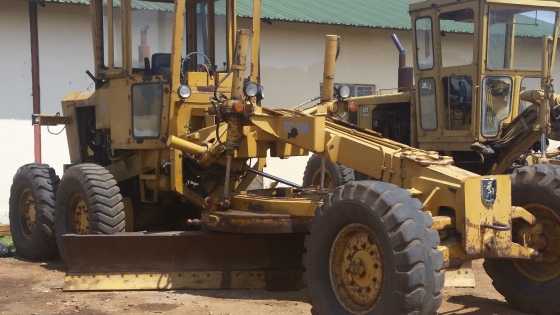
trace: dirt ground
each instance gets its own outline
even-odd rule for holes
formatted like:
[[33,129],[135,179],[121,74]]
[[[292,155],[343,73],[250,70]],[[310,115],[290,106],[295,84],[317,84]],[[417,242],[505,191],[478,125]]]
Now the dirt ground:
[[[63,276],[60,263],[32,263],[10,258],[0,259],[0,314],[35,315],[68,315],[72,314],[99,315],[118,313],[135,314],[166,314],[213,315],[240,314],[246,315],[269,314],[309,314],[310,306],[302,292],[233,291],[225,291],[205,290],[201,291],[131,292],[92,292],[72,293],[62,292]],[[480,261],[474,263],[477,282],[477,289],[446,289],[444,303],[439,312],[446,315],[454,314],[483,315],[490,314],[522,314],[511,309],[500,295],[492,288],[490,280],[483,270]]]

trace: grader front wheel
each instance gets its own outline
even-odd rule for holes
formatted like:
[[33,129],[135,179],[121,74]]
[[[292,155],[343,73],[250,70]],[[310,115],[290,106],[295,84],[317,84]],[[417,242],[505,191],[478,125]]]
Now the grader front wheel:
[[417,199],[412,198],[407,191],[387,183],[371,181],[351,182],[336,189],[322,207],[317,210],[306,244],[305,267],[305,279],[309,289],[314,314],[434,314],[441,303],[441,290],[443,286],[442,255],[436,250],[439,240],[437,232],[431,230],[431,217],[424,214],[421,209],[422,205]]
[[511,305],[524,312],[540,314],[556,314],[560,308],[560,300],[558,296],[560,288],[560,168],[552,165],[539,164],[525,167],[516,170],[512,176],[512,201],[514,205],[522,206],[533,214],[537,219],[536,226],[530,227],[520,222],[513,222],[513,236],[519,243],[524,236],[528,241],[530,246],[538,250],[540,254],[536,260],[486,260],[484,266],[488,274],[493,280],[494,287],[502,294]]
[[125,217],[124,206],[119,188],[113,176],[104,167],[94,164],[80,164],[67,169],[60,183],[56,198],[56,228],[57,242],[60,252],[64,253],[64,247],[61,238],[63,234],[112,234],[125,231]]

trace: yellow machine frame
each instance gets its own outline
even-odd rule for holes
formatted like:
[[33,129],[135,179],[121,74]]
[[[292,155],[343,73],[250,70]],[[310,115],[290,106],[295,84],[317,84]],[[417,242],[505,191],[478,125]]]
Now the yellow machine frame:
[[[307,233],[318,208],[325,204],[324,199],[329,192],[324,185],[325,163],[342,164],[374,180],[393,184],[406,190],[421,202],[424,214],[434,220],[431,228],[449,236],[436,248],[443,255],[445,267],[456,267],[475,258],[499,258],[531,261],[540,255],[529,241],[537,220],[532,213],[521,207],[512,206],[510,177],[506,175],[481,176],[454,166],[452,158],[425,149],[460,143],[457,148],[481,139],[476,125],[467,133],[447,133],[440,129],[432,133],[417,132],[420,149],[385,138],[375,131],[356,128],[332,115],[344,109],[345,101],[336,95],[334,85],[339,36],[326,35],[323,84],[320,104],[304,110],[266,108],[257,94],[251,95],[245,90],[251,83],[260,89],[260,34],[261,0],[253,0],[252,31],[237,28],[236,0],[226,0],[227,71],[221,72],[196,69],[184,70],[185,23],[196,2],[187,0],[153,1],[172,5],[174,9],[172,42],[168,74],[149,75],[148,69],[134,69],[132,60],[131,33],[132,0],[121,0],[122,40],[122,67],[115,67],[113,0],[107,0],[108,8],[104,13],[102,0],[91,0],[94,48],[95,74],[90,74],[96,85],[95,92],[73,92],[62,101],[64,117],[58,119],[66,125],[71,164],[90,162],[102,164],[120,184],[134,178],[138,180],[138,203],[151,205],[163,213],[162,200],[199,211],[199,224],[208,231],[247,235],[291,235]],[[268,156],[285,158],[307,155],[311,152],[321,155],[321,186],[303,188],[285,181],[292,188],[248,189],[256,176],[271,176],[262,172]],[[133,136],[133,90],[135,85],[156,83],[160,86],[162,98],[159,137],[139,139]],[[155,286],[151,274],[144,274],[135,285],[128,275],[112,275],[105,282],[96,282],[95,277],[68,275],[66,288],[70,290],[149,288]],[[95,131],[109,143],[106,161],[99,162],[83,145],[81,118],[85,109],[95,116]],[[194,163],[201,169],[215,168],[221,171],[204,194],[188,185],[190,170],[185,163]],[[479,15],[477,39],[486,37],[482,13],[489,4],[505,4],[504,1],[443,1],[434,1],[440,8],[471,7]],[[359,105],[400,103],[413,99],[414,89],[394,94],[349,99]],[[478,83],[487,72],[486,68],[463,67],[444,69],[436,65],[428,74],[438,77],[446,73],[471,73]],[[421,3],[412,6],[412,16],[436,16],[436,10]],[[134,230],[134,202],[125,199],[127,230]],[[189,279],[171,281],[182,274],[168,273],[162,279],[180,286],[194,286]],[[524,222],[530,227],[521,232],[521,243],[513,236],[513,220]],[[542,72],[507,72],[517,78],[515,92],[519,93],[519,77]],[[103,28],[104,18],[108,19],[107,57],[105,53]],[[215,288],[222,274],[206,273]],[[491,202],[483,198],[484,189],[495,189]],[[543,116],[535,135],[542,135],[547,117]],[[538,0],[537,5],[560,9],[560,5]],[[158,284],[157,288],[175,288],[174,284]],[[550,72],[544,71],[544,82],[550,82]],[[69,243],[81,237],[69,235]],[[473,64],[484,57],[478,54]],[[557,49],[552,49],[548,54],[554,56]],[[520,0],[510,5],[525,4]]]
[[[411,105],[410,126],[411,145],[423,149],[451,153],[451,152],[472,151],[472,143],[484,143],[499,140],[502,135],[502,130],[521,114],[522,91],[521,86],[524,78],[542,78],[542,83],[540,88],[546,96],[542,105],[546,109],[539,112],[539,122],[528,136],[518,140],[513,146],[499,156],[498,160],[488,173],[502,174],[518,159],[546,134],[550,134],[550,104],[554,102],[551,73],[556,59],[558,38],[558,21],[553,22],[554,30],[551,38],[543,38],[543,62],[542,69],[529,70],[511,69],[493,69],[487,66],[488,22],[488,13],[490,8],[526,8],[535,10],[544,9],[560,14],[560,6],[557,2],[545,1],[513,0],[509,1],[495,0],[467,0],[461,1],[432,0],[410,4],[410,14],[412,23],[413,45],[418,42],[415,21],[426,16],[432,20],[432,43],[434,64],[431,69],[420,69],[417,61],[417,50],[413,49],[414,86],[400,88],[399,92],[351,98],[346,101],[355,103],[358,107],[358,125],[364,128],[372,128],[372,114],[379,105],[398,104],[406,103]],[[439,22],[440,15],[463,9],[471,9],[474,15],[472,23],[474,27],[472,40],[473,52],[472,64],[460,66],[444,67],[442,63],[442,39],[445,35]],[[512,78],[511,110],[500,126],[498,135],[494,137],[484,136],[481,131],[482,110],[482,83],[485,77],[499,77],[506,76]],[[463,74],[472,78],[472,109],[470,113],[470,128],[463,130],[450,130],[445,127],[446,115],[443,77],[463,76]],[[425,130],[421,126],[419,81],[430,78],[435,80],[436,93],[437,127],[432,130]],[[509,58],[513,60],[513,51]]]
[[[142,190],[163,191],[173,191],[203,209],[203,221],[210,228],[221,230],[234,226],[236,231],[244,232],[240,226],[250,227],[270,223],[269,218],[252,217],[250,209],[258,205],[269,213],[283,215],[289,227],[293,220],[310,220],[319,201],[316,197],[295,196],[291,197],[255,196],[244,192],[254,176],[233,179],[204,199],[184,185],[183,159],[187,155],[205,165],[214,163],[227,164],[230,170],[243,171],[248,159],[257,158],[254,170],[261,171],[268,151],[274,156],[287,157],[307,154],[313,152],[324,155],[329,161],[344,164],[374,179],[392,183],[407,189],[423,203],[424,209],[434,217],[434,227],[441,230],[452,228],[463,236],[459,243],[454,240],[440,247],[448,263],[483,257],[494,257],[530,259],[535,252],[531,248],[512,242],[511,230],[500,228],[510,226],[512,219],[518,218],[534,223],[534,217],[522,208],[511,206],[509,176],[491,176],[484,179],[496,179],[498,189],[496,202],[490,206],[483,204],[480,198],[481,177],[453,166],[450,158],[410,147],[381,137],[375,132],[357,131],[328,118],[329,112],[336,111],[339,103],[334,97],[333,87],[338,36],[328,36],[325,49],[325,73],[321,104],[308,111],[280,110],[269,109],[242,97],[242,83],[247,65],[245,61],[249,51],[249,31],[240,30],[236,35],[235,1],[228,1],[228,64],[231,74],[222,73],[210,78],[206,72],[188,72],[188,81],[193,93],[188,100],[181,99],[176,91],[180,88],[181,57],[186,9],[186,0],[174,0],[175,18],[171,59],[171,80],[165,84],[160,138],[136,142],[130,131],[130,122],[121,117],[132,117],[130,102],[131,86],[146,79],[142,72],[135,71],[131,66],[130,27],[131,0],[122,0],[123,40],[123,69],[116,69],[110,65],[115,56],[109,55],[109,67],[103,67],[103,48],[100,40],[101,0],[93,0],[92,4],[95,50],[96,78],[108,82],[92,94],[71,94],[63,102],[65,116],[74,119],[76,108],[94,105],[97,118],[96,129],[110,129],[112,148],[116,150],[131,150],[134,154],[112,162],[108,167],[118,180],[139,176]],[[231,121],[218,127],[213,125],[212,96],[209,87],[216,86],[216,80],[223,81],[218,90],[231,100],[225,106],[233,106],[232,102],[242,101],[251,112],[248,122]],[[259,82],[259,33],[260,1],[254,1],[252,56],[249,80]],[[77,143],[77,127],[70,124],[68,135],[72,163],[81,161]],[[229,206],[242,213],[234,218],[222,208]],[[170,175],[161,173],[158,166],[170,162]],[[426,15],[422,6],[413,6],[413,16]],[[195,117],[204,118],[204,123],[196,128],[191,127]],[[278,222],[278,229],[270,232],[294,232]],[[483,2],[472,1],[453,5],[469,6]],[[225,149],[222,143],[235,142],[233,149]],[[357,159],[353,152],[368,156],[368,160]],[[406,98],[405,93],[394,96],[383,96],[392,99]],[[161,76],[154,76],[151,81],[164,80]],[[452,221],[447,214],[450,209],[454,213]],[[112,45],[114,38],[109,38],[109,52]],[[372,98],[355,100],[366,102]],[[238,47],[233,47],[234,39]]]

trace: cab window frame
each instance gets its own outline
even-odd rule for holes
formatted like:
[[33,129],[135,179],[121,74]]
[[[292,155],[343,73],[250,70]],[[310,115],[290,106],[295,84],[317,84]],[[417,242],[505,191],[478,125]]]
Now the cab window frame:
[[[470,5],[468,6],[461,6],[439,12],[437,16],[439,29],[439,44],[440,66],[442,69],[466,67],[472,66],[476,62],[478,53],[477,46],[478,44],[476,40],[478,31],[477,26],[478,14],[476,9]],[[470,37],[466,42],[473,44],[469,47],[470,53],[467,62],[463,63],[455,63],[454,60],[449,59],[446,53],[450,46],[449,39],[445,39],[449,35],[470,36]],[[454,23],[470,25],[467,29],[472,27],[472,31],[463,32],[445,31],[443,26],[447,20],[448,23]],[[470,11],[471,22],[465,22],[458,20],[453,20],[451,17],[453,13],[469,12]]]
[[[196,0],[194,1],[186,1],[185,30],[184,52],[185,56],[189,54],[193,54],[188,63],[187,71],[198,72],[199,60],[202,56],[195,52],[201,52],[205,54],[213,65],[215,65],[219,73],[228,73],[230,70],[231,60],[229,60],[230,56],[226,53],[224,62],[225,68],[220,68],[222,65],[217,64],[217,56],[216,49],[217,37],[217,32],[221,30],[225,32],[224,41],[223,45],[227,52],[228,47],[228,34],[232,16],[228,14],[231,4],[229,0],[224,0],[225,19],[225,23],[222,29],[216,27],[216,10],[220,7],[216,5],[217,0]],[[200,25],[198,9],[201,4],[205,8],[206,14],[205,20],[206,24],[204,31],[207,33],[204,39],[207,44],[207,51],[201,50],[199,39],[199,27]]]
[[[147,82],[140,82],[132,84],[130,88],[130,97],[131,119],[131,135],[133,139],[138,140],[150,140],[159,139],[162,134],[162,127],[163,125],[162,120],[163,110],[165,106],[165,94],[164,90],[166,82],[160,81],[149,81]],[[155,85],[159,86],[159,90],[161,94],[159,108],[159,115],[158,120],[157,135],[151,136],[137,136],[135,132],[135,123],[136,119],[135,110],[135,104],[134,91],[138,86]]]
[[[438,97],[437,80],[433,77],[423,77],[418,80],[418,90],[417,88],[419,107],[419,124],[421,129],[425,131],[435,131],[439,129],[439,113],[438,106],[437,101],[438,103]],[[429,104],[431,109],[433,107],[433,112],[432,114],[435,122],[433,128],[429,128],[425,127],[424,120],[424,113],[425,105],[423,101],[421,85],[423,81],[430,81],[433,88],[433,96],[434,100],[433,104]]]
[[[94,47],[94,51],[97,50],[98,55],[97,68],[107,77],[116,77],[124,73],[126,67],[125,62],[127,56],[125,39],[126,26],[124,22],[126,12],[125,12],[122,1],[116,0],[95,0],[95,3],[97,11],[98,27],[96,30],[97,35],[95,35],[97,43],[97,47]],[[109,16],[107,8],[112,4],[111,16]],[[112,35],[108,34],[110,30],[114,31]],[[111,46],[114,49],[110,50]]]
[[[434,38],[434,21],[432,16],[426,15],[424,16],[420,16],[415,19],[414,24],[414,35],[416,39],[415,43],[415,47],[416,53],[415,63],[417,67],[420,71],[429,71],[434,69],[436,65]],[[420,51],[418,36],[418,21],[424,19],[430,21],[430,35],[431,57],[431,67],[422,67],[419,61],[420,61],[419,55]]]
[[[447,84],[442,84],[443,90],[443,108],[445,119],[445,130],[460,131],[470,130],[472,127],[472,120],[473,110],[475,109],[474,98],[475,87],[473,79],[470,74],[458,74],[454,75],[450,75],[442,78],[442,81]],[[468,82],[468,85],[464,85],[466,94],[462,95],[465,99],[456,99],[454,100],[450,97],[458,95],[453,95],[452,89],[453,85],[453,80],[457,80],[459,82]],[[462,110],[462,114],[464,115],[465,124],[459,127],[455,123],[454,115],[457,113],[457,109],[461,105],[467,105],[468,111]]]
[[[555,13],[555,21],[551,24],[553,28],[550,35],[553,39],[557,35],[558,31],[555,26],[558,19],[560,19],[560,10],[550,7],[542,7],[538,6],[534,7],[529,7],[525,5],[519,5],[489,4],[486,8],[488,14],[488,18],[484,26],[488,35],[485,42],[486,47],[483,53],[484,57],[484,67],[487,72],[500,73],[511,73],[518,72],[538,74],[542,71],[542,64],[545,62],[541,55],[537,55],[541,64],[539,67],[523,66],[514,65],[518,60],[514,58],[517,57],[515,49],[520,38],[532,38],[517,34],[518,30],[514,28],[512,33],[508,34],[511,29],[508,30],[506,25],[506,32],[504,36],[511,36],[512,43],[508,43],[508,38],[504,38],[504,57],[504,64],[502,67],[490,64],[491,60],[491,35],[492,26],[496,24],[492,24],[492,19],[491,14],[493,10],[496,11],[510,9],[525,9],[529,12],[535,11],[535,13],[542,12]],[[511,47],[512,44],[514,47],[514,57],[506,61],[505,58],[507,55],[507,49]],[[538,39],[543,37],[532,37]],[[520,23],[518,25],[524,25],[526,24]]]
[[[508,75],[494,74],[483,76],[481,83],[481,87],[480,91],[481,95],[481,104],[480,117],[481,121],[480,126],[480,133],[483,137],[487,139],[491,139],[495,138],[499,136],[501,131],[500,128],[503,124],[506,119],[512,115],[513,109],[513,91],[515,82],[514,78]],[[491,134],[485,133],[486,129],[486,120],[487,116],[486,112],[487,108],[487,83],[486,83],[488,79],[507,79],[509,82],[509,93],[507,102],[508,108],[507,115],[502,118],[498,123],[497,129],[495,134]]]

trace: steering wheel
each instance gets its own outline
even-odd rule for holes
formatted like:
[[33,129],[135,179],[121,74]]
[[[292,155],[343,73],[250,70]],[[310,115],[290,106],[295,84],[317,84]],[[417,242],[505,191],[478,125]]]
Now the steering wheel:
[[195,51],[189,53],[183,58],[182,65],[182,72],[185,72],[187,67],[188,67],[188,63],[193,55],[200,55],[204,58],[206,63],[204,63],[206,69],[209,74],[209,70],[212,66],[212,63],[210,59],[207,55],[202,52]]

